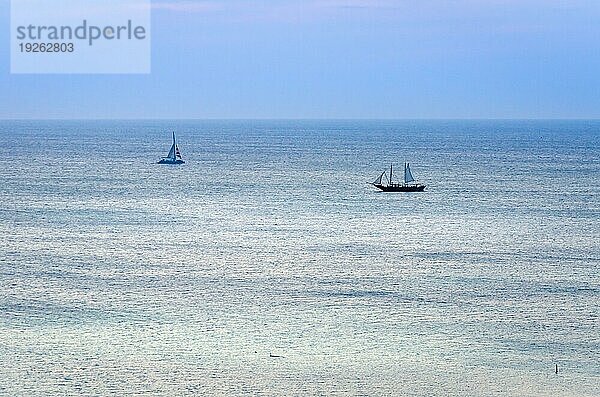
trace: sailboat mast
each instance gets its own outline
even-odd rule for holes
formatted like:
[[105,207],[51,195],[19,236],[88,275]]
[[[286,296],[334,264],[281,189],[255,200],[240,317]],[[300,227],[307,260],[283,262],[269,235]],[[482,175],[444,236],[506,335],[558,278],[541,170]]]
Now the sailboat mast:
[[393,168],[393,164],[391,164],[390,167],[390,182],[389,180],[390,185],[392,184]]
[[176,159],[177,157],[176,151],[177,153],[176,142],[175,133],[174,131],[172,132],[173,136],[173,158]]

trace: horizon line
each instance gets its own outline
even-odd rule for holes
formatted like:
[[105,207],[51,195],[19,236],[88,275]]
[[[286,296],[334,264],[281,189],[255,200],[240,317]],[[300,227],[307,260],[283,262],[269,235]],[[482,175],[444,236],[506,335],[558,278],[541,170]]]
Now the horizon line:
[[93,118],[0,118],[0,122],[3,121],[600,121],[600,118],[596,117],[587,118],[577,117],[546,118],[542,117],[521,118],[517,117],[434,117],[429,118],[423,117],[397,117],[399,118],[385,117],[380,118],[372,117],[333,117],[329,118],[321,117],[239,117],[223,118],[217,117],[195,118],[129,118]]

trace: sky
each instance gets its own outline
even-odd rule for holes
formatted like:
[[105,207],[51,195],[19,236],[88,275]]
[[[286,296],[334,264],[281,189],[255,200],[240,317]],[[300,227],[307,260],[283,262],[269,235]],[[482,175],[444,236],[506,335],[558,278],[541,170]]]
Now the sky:
[[8,0],[0,1],[0,119],[85,119],[89,118],[136,119],[357,118],[600,118],[600,0],[364,0],[154,0],[152,10],[152,73],[136,75],[26,75],[10,74],[9,33],[10,9]]

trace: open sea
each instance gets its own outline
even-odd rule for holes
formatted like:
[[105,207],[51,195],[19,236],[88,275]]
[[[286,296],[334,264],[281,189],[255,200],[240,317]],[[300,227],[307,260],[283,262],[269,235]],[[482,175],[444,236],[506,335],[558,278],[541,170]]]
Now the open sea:
[[[0,395],[13,396],[247,396],[600,396],[600,121],[0,121]],[[428,186],[423,193],[381,193],[369,184],[394,162],[400,172],[404,161],[409,161],[415,177]],[[176,130],[185,166],[156,165],[171,145],[171,131]]]

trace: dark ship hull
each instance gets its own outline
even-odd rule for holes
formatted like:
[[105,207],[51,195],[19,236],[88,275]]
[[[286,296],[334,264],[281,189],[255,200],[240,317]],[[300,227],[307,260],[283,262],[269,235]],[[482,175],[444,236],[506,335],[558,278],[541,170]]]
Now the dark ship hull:
[[419,192],[424,191],[426,185],[406,185],[398,184],[388,185],[374,184],[374,186],[382,191],[387,192]]
[[169,164],[174,165],[179,164],[183,164],[186,162],[184,161],[179,159],[175,160],[171,159],[162,159],[156,164]]

